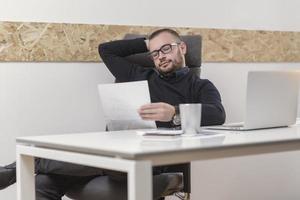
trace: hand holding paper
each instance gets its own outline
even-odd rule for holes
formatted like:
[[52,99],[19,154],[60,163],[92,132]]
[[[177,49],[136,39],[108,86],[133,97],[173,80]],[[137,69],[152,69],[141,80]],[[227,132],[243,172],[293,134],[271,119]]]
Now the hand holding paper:
[[143,105],[138,111],[142,119],[146,120],[161,121],[166,122],[171,121],[175,113],[175,107],[169,104],[161,102],[157,103],[154,103]]

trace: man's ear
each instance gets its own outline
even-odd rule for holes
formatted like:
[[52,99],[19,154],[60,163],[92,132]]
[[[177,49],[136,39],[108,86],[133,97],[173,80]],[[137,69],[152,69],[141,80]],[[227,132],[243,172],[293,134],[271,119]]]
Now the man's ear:
[[181,41],[179,45],[180,48],[183,54],[185,55],[187,51],[187,47],[185,42]]

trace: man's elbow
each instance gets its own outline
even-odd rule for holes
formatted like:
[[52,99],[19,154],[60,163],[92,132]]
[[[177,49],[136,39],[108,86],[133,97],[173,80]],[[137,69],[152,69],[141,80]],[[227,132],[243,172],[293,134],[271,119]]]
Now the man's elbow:
[[224,110],[222,110],[218,118],[218,125],[221,125],[225,123],[226,118],[226,114]]
[[207,114],[202,115],[202,123],[201,121],[202,126],[220,125],[224,124],[226,119],[226,116],[224,108],[223,107],[219,108],[221,107],[217,108],[216,108],[206,112],[203,112]]
[[219,106],[218,110],[218,114],[216,116],[216,121],[214,125],[220,125],[224,124],[226,119],[226,115],[225,110],[223,106]]
[[104,56],[106,47],[106,43],[100,43],[98,47],[98,52],[101,58]]

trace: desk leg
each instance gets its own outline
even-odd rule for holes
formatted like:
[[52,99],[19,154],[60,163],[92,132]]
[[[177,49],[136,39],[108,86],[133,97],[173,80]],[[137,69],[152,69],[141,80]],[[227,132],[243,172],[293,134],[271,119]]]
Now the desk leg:
[[131,200],[153,200],[152,187],[152,169],[151,162],[147,161],[136,161],[132,168],[129,170],[128,175],[128,199]]
[[26,156],[21,154],[22,153],[17,153],[17,200],[35,200],[35,186],[34,167],[34,158],[30,156]]

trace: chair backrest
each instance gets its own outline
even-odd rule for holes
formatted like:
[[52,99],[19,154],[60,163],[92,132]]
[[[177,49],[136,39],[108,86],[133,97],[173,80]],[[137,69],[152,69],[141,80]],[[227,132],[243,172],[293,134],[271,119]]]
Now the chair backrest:
[[[186,43],[187,47],[187,52],[185,56],[186,61],[186,65],[189,67],[192,72],[199,76],[200,76],[201,69],[200,71],[201,64],[202,46],[202,37],[199,35],[185,35],[181,36],[182,40]],[[146,67],[155,67],[155,66],[152,60],[147,54],[148,53],[139,53],[141,54],[136,54],[126,57],[129,61],[140,65]],[[145,35],[130,34],[126,34],[124,38],[124,39],[145,38]]]

